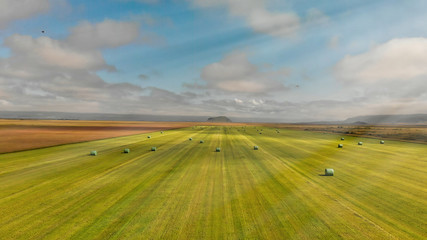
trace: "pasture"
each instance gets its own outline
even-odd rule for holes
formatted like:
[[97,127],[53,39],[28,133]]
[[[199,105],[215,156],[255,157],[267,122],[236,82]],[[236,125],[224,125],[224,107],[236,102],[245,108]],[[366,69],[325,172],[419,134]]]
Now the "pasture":
[[[134,135],[11,153],[0,154],[0,239],[344,239],[427,239],[427,145],[386,140],[382,145],[379,139],[345,136],[345,141],[338,135],[281,129],[279,134],[274,128],[255,126],[200,126],[151,133]],[[326,168],[334,168],[334,176],[323,176]],[[97,151],[97,156],[91,156],[90,151]],[[130,149],[129,153],[122,152],[126,148]]]

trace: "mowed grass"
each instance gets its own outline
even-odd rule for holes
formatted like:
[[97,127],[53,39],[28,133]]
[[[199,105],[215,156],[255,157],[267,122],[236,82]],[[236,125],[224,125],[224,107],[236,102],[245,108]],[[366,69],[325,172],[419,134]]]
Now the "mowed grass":
[[[388,141],[379,145],[379,140],[350,137],[346,136],[344,141],[339,140],[341,136],[303,131],[282,130],[277,134],[274,128],[212,126],[180,129],[153,133],[130,136],[47,148],[0,155],[0,239],[427,239],[427,145]],[[336,171],[333,177],[322,176],[325,168],[332,168]],[[90,150],[96,150],[99,156],[89,156]],[[130,148],[130,154],[123,153],[124,148]],[[345,148],[336,148],[340,142]],[[157,147],[157,151],[150,151],[153,146]],[[360,141],[364,142],[362,146],[356,145]],[[256,144],[260,150],[252,149]],[[222,152],[215,151],[218,146]]]

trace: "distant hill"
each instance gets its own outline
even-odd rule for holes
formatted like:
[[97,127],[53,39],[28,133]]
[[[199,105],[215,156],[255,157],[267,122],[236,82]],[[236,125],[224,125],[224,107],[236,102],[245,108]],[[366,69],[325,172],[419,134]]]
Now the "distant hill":
[[391,124],[414,125],[427,125],[427,114],[403,114],[399,115],[374,115],[358,116],[349,118],[343,121],[324,121],[302,122],[297,122],[294,124],[319,125],[342,125],[340,124],[349,125],[372,125]]
[[384,124],[427,124],[427,114],[409,114],[405,115],[376,115],[360,116],[349,118],[343,121],[342,123],[345,124],[369,124],[373,125]]
[[219,116],[217,117],[212,117],[208,118],[207,122],[233,122],[230,119],[224,116]]

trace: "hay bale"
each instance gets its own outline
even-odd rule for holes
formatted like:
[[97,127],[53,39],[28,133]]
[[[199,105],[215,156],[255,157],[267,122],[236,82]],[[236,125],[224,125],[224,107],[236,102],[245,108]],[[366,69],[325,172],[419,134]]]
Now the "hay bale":
[[188,139],[191,141],[194,139],[190,138]]
[[162,134],[163,134],[163,131],[159,132]]
[[254,150],[258,150],[259,149],[258,146],[254,146]]
[[130,153],[130,149],[129,148],[125,148],[127,149],[124,149],[124,153]]
[[151,136],[147,136],[147,138],[151,138]]
[[343,148],[343,144],[338,144],[338,148]]
[[358,142],[358,145],[363,145],[363,142]]
[[156,151],[158,149],[155,147],[151,147],[151,151]]
[[200,140],[200,143],[204,143],[204,140]]
[[381,139],[380,144],[384,144],[386,143],[382,140]]
[[91,151],[90,154],[92,156],[97,156],[97,151]]
[[216,152],[220,152],[221,150],[218,146],[216,149]]
[[344,137],[342,137],[341,140],[344,140]]
[[330,168],[326,168],[325,171],[325,176],[333,176],[334,174],[334,170]]

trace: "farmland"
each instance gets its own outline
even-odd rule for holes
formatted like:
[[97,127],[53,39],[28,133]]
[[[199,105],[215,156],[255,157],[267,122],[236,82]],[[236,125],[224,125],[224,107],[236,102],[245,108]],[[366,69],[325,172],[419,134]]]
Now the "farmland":
[[[20,151],[25,150],[87,141],[116,137],[131,135],[142,133],[187,127],[196,125],[196,122],[160,122],[138,121],[96,121],[74,120],[22,120],[0,119],[0,153]],[[242,125],[237,123],[202,123],[208,125],[227,125],[229,126]]]
[[312,131],[345,135],[362,137],[373,138],[381,138],[385,139],[405,141],[407,142],[422,143],[427,144],[427,125],[397,125],[399,124],[391,125],[350,125],[314,124],[282,124],[264,124],[271,127],[280,128],[292,129],[297,130]]
[[[342,141],[338,135],[282,129],[277,133],[274,128],[256,126],[197,126],[152,133],[127,136],[43,148],[0,155],[0,239],[231,239],[425,239],[427,235],[427,168],[426,145],[388,140],[380,144],[379,139],[347,136]],[[334,168],[334,176],[323,176],[325,168]],[[93,150],[97,150],[97,156],[88,155]],[[131,153],[123,153],[124,148],[129,148]],[[343,148],[337,148],[337,144],[343,144]]]
[[87,121],[65,120],[5,120],[0,120],[0,133],[2,137],[0,139],[0,153],[17,151],[45,147],[71,143],[87,141],[115,137],[123,136],[169,129],[186,127],[194,125],[194,123],[186,122],[151,122],[109,121]]

